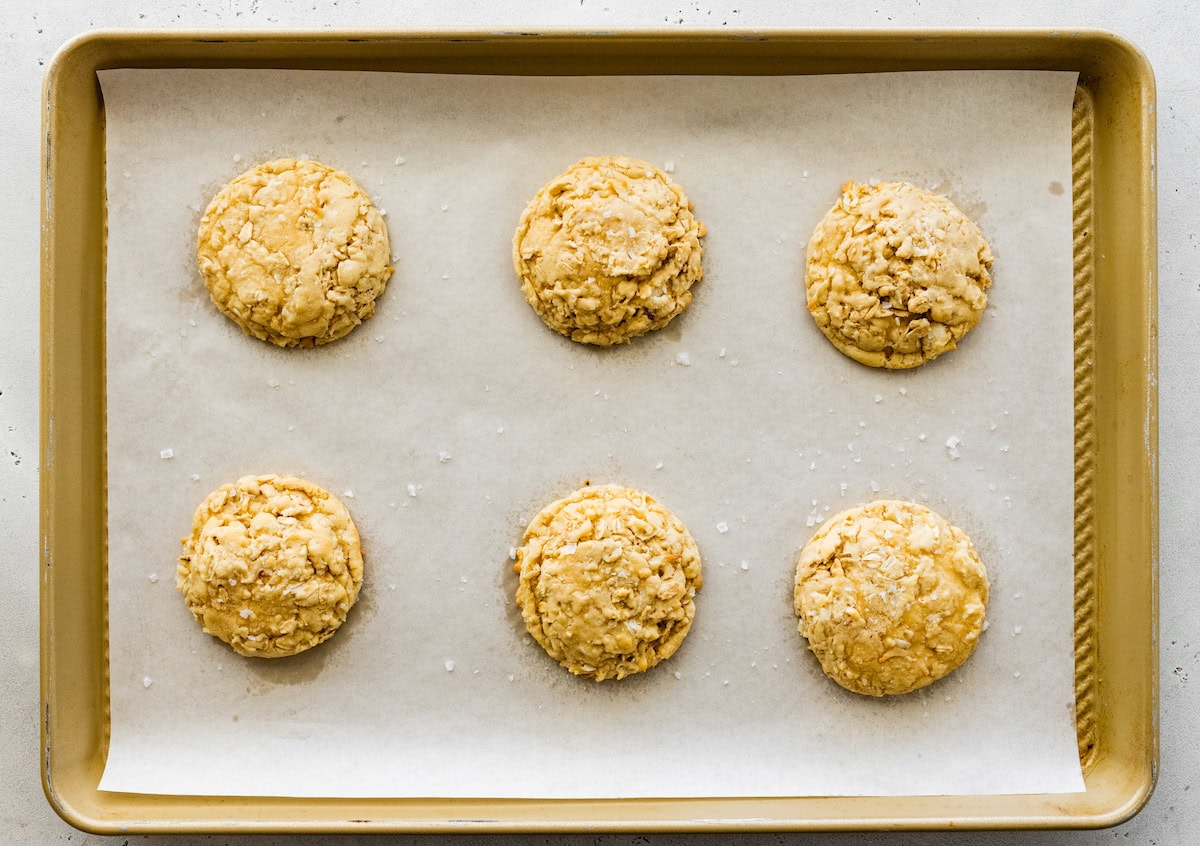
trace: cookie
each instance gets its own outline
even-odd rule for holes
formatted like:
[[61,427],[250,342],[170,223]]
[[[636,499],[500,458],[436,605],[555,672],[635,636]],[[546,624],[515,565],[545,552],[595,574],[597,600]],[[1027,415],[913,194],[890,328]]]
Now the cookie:
[[695,614],[695,596],[702,583],[701,562],[697,546],[683,524],[666,508],[644,492],[610,484],[583,488],[543,509],[528,526],[515,560],[520,582],[515,597],[529,632],[550,656],[573,674],[598,681],[643,672],[674,654],[686,637]]
[[363,579],[363,563],[358,532],[346,508],[336,497],[314,484],[292,476],[246,476],[211,493],[195,511],[191,536],[182,539],[184,551],[178,562],[176,588],[184,595],[187,606],[206,632],[221,639],[241,655],[270,658],[292,655],[307,650],[332,636],[345,620],[360,591]]
[[526,300],[551,329],[575,341],[601,346],[619,344],[666,325],[692,302],[691,286],[703,277],[701,237],[706,233],[683,190],[657,168],[645,162],[621,157],[583,158],[537,192],[522,215],[513,239],[513,260]]
[[984,627],[988,590],[987,574],[968,537],[933,511],[910,502],[884,500],[842,511],[824,524],[801,551],[795,575],[794,606],[800,630],[827,675],[847,690],[873,696],[901,694],[921,688],[953,671],[970,656]]
[[819,328],[838,350],[862,364],[891,369],[915,368],[954,348],[978,322],[987,304],[986,290],[991,284],[992,252],[978,227],[948,199],[905,183],[866,184],[847,182],[838,201],[817,226],[808,242],[805,279],[808,308]]
[[281,159],[260,165],[235,178],[214,197],[201,219],[198,236],[198,266],[215,306],[251,336],[284,347],[322,345],[341,338],[371,316],[391,274],[389,240],[383,217],[364,191],[346,174],[314,161]]

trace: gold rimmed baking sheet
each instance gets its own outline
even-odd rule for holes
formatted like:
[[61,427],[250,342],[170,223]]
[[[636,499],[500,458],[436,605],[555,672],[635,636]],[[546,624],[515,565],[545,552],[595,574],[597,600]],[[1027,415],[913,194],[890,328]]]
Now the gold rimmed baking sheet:
[[[594,41],[590,39],[574,39],[569,36],[557,36],[533,40],[527,39],[481,38],[476,41],[459,41],[441,40],[436,37],[401,39],[391,39],[378,42],[367,48],[358,56],[343,55],[340,60],[331,54],[336,52],[329,43],[316,39],[309,43],[309,39],[299,38],[299,42],[304,43],[306,47],[314,47],[314,54],[324,54],[311,56],[301,65],[307,67],[331,67],[338,68],[359,67],[367,69],[379,69],[383,67],[410,70],[446,70],[450,69],[475,72],[514,72],[531,73],[537,63],[532,60],[533,54],[540,50],[547,51],[541,55],[541,59],[552,60],[561,50],[578,48],[578,62],[575,66],[582,72],[594,73],[603,71],[604,59],[601,51],[595,49]],[[599,814],[610,827],[644,828],[688,828],[702,826],[702,823],[695,823],[698,817],[709,819],[720,818],[728,820],[744,819],[741,825],[749,827],[824,827],[835,823],[821,823],[820,815],[830,813],[830,807],[827,803],[835,800],[805,799],[782,797],[784,798],[757,800],[708,800],[688,799],[671,802],[662,802],[647,800],[640,800],[623,802],[611,801],[600,802],[575,800],[555,803],[555,807],[562,813],[562,822],[569,827],[573,818],[576,824],[597,821],[594,815]],[[819,54],[825,52],[831,43],[826,39],[834,37],[827,34],[824,37],[793,35],[777,39],[773,36],[762,42],[748,42],[718,38],[701,39],[692,41],[685,39],[679,48],[681,55],[688,55],[690,50],[696,50],[703,39],[704,53],[709,57],[709,62],[701,64],[695,56],[691,61],[696,63],[695,73],[700,73],[702,68],[707,71],[719,73],[728,71],[731,61],[735,60],[743,73],[753,72],[762,73],[808,73],[824,70],[868,70],[877,69],[869,62],[860,58],[861,65],[852,68],[845,56],[835,62],[832,57],[826,57],[827,64],[813,64],[813,51]],[[449,817],[439,823],[440,817],[424,815],[421,809],[427,807],[446,807],[441,803],[411,799],[407,800],[380,800],[383,804],[366,802],[366,806],[374,807],[378,810],[363,817],[368,822],[361,824],[367,827],[398,828],[428,828],[448,824]],[[904,55],[904,51],[896,49],[899,43],[878,36],[860,35],[861,44],[872,45],[873,51],[880,54],[880,69],[903,69],[944,68],[948,66],[943,60],[948,56],[953,55],[953,45],[958,44],[958,49],[963,49],[964,44],[971,43],[978,50],[980,38],[984,44],[989,43],[987,38],[979,37],[973,41],[969,36],[959,36],[965,40],[960,43],[949,37],[943,46],[947,48],[940,54],[942,60],[936,60],[927,56],[920,62],[922,49],[907,43],[908,49],[915,49],[918,55]],[[498,808],[507,809],[508,813],[488,814],[489,818],[494,817],[489,823],[478,823],[478,827],[498,829],[530,827],[535,828],[543,824],[529,819],[529,813],[523,814],[513,810],[522,804],[518,799],[508,803],[478,802],[466,802],[463,808],[473,808],[467,815],[475,817],[480,806],[487,806],[492,812]],[[868,805],[861,802],[853,803],[848,807],[875,809],[888,807],[892,802],[900,801],[902,806],[907,802],[914,811],[909,814],[900,814],[885,818],[892,819],[894,825],[896,819],[907,819],[909,825],[938,825],[938,818],[920,814],[923,800],[918,797],[901,797],[900,799],[872,800]],[[628,55],[642,55],[641,69],[645,72],[653,73],[655,68],[650,57],[653,53],[653,48],[657,49],[663,46],[651,36],[641,36],[605,42],[605,47],[612,47],[620,43],[623,49],[633,51]],[[716,803],[712,808],[744,808],[748,802],[758,807],[757,803],[766,803],[766,806],[776,808],[775,814],[768,814],[766,820],[758,819],[753,823],[746,821],[751,818],[763,818],[763,813],[755,813],[744,818],[734,814],[695,813],[696,802],[707,802]],[[1042,64],[1032,63],[1034,67],[1051,67],[1068,70],[1076,69],[1082,71],[1080,89],[1087,94],[1093,103],[1104,102],[1102,98],[1097,99],[1093,90],[1088,87],[1091,79],[1087,72],[1086,63],[1081,61],[1073,63],[1062,61],[1050,64],[1044,58]],[[69,52],[63,55],[78,57],[81,52],[86,53],[89,49],[106,48],[121,53],[119,47],[131,50],[129,42],[117,36],[110,36],[111,40],[106,42],[105,37],[98,37],[81,45],[76,45],[74,53]],[[1089,388],[1086,378],[1077,380],[1077,408],[1090,397],[1093,409],[1102,407],[1100,399],[1103,395],[1101,380],[1093,378],[1093,383]],[[285,827],[289,820],[306,816],[323,807],[329,807],[327,800],[309,801],[304,804],[305,812],[301,813],[295,810],[297,805],[284,802],[280,807],[279,824]],[[159,800],[152,800],[148,797],[131,797],[124,795],[112,795],[104,796],[85,790],[82,795],[89,796],[94,800],[103,800],[103,804],[115,803],[120,806],[129,801],[136,807],[142,800],[153,804],[157,801],[165,802],[166,806],[179,797],[164,797]],[[1105,454],[1102,449],[1103,443],[1101,438],[1100,448],[1090,451],[1091,465],[1087,461],[1088,455],[1084,456],[1084,467],[1076,471],[1076,484],[1090,473],[1096,475],[1102,475],[1105,466],[1103,460]],[[1096,763],[1091,766],[1088,773],[1088,793],[1082,794],[1084,801],[1083,808],[1090,807],[1086,803],[1086,797],[1095,795],[1095,786],[1103,782],[1096,782],[1096,773],[1104,756],[1103,734],[1101,733],[1094,742],[1088,741],[1097,750]],[[1097,659],[1103,661],[1104,628],[1096,620],[1094,611],[1090,617],[1095,636],[1081,638],[1086,654],[1087,642],[1095,643]],[[186,818],[196,818],[204,816],[202,809],[208,803],[204,800],[196,800],[192,798],[184,802],[184,806],[190,809],[188,813],[171,815],[173,819]],[[1088,701],[1086,696],[1080,696],[1084,715],[1091,713],[1097,725],[1104,725],[1105,702],[1093,703],[1092,709],[1087,707]],[[1117,43],[1100,36],[1094,36],[1095,42],[1091,45],[1093,54],[1097,44],[1108,44],[1110,50],[1115,51],[1115,56],[1124,56],[1129,62],[1136,58]],[[1098,267],[1095,276],[1097,283],[1094,298],[1094,307],[1097,318],[1092,324],[1101,324],[1098,317],[1104,313],[1103,306],[1104,298],[1101,294],[1100,281],[1104,278]],[[842,812],[835,814],[844,820],[853,819],[855,825],[885,824],[881,821],[873,823],[870,818],[859,818],[865,812],[847,813],[844,808]],[[1025,40],[1015,40],[1007,46],[1016,54],[1029,53],[1031,35]],[[1104,230],[1102,217],[1098,214],[1103,205],[1096,202],[1093,206],[1093,213],[1096,218],[1096,231],[1093,235],[1084,237],[1099,237]],[[1022,801],[1020,797],[1001,797],[989,796],[986,803],[996,803],[993,807],[1004,807],[1006,803]],[[52,417],[53,425],[47,433],[48,439],[61,437],[62,433],[60,422],[62,415]],[[53,677],[49,671],[51,662],[47,661],[47,690],[48,704],[52,705],[63,700],[51,696]],[[1036,818],[1038,814],[1030,812],[1022,816],[1018,814],[1010,814],[1013,818],[1007,824],[1033,824],[1027,821]],[[229,826],[242,828],[254,826],[237,819],[237,814],[230,814],[234,819],[219,821],[217,827]],[[171,48],[185,53],[189,51],[183,48],[187,45],[194,47],[203,42],[193,42],[186,39],[170,41]],[[1098,144],[1093,158],[1097,167],[1105,163],[1105,156],[1112,153],[1103,146]],[[44,619],[49,627],[53,624],[53,630],[62,631],[62,619],[49,611]],[[1152,261],[1148,266],[1150,273],[1141,277],[1143,292],[1153,293],[1152,280]],[[1006,64],[994,57],[991,64],[983,64],[982,67],[1031,67],[1027,58],[1024,64]],[[54,602],[62,600],[61,590],[57,595],[49,586],[44,598],[49,608]],[[1052,800],[1058,805],[1080,802],[1080,798],[1073,798],[1069,796],[1058,796]],[[1098,587],[1103,584],[1105,570],[1101,561],[1097,561],[1097,579],[1095,583]],[[1141,365],[1148,375],[1152,371],[1153,357],[1142,356]],[[166,63],[185,64],[212,64],[193,58],[189,63],[178,57]],[[1144,448],[1152,447],[1153,428],[1148,426],[1145,430],[1146,436]],[[107,724],[102,720],[92,724],[97,728],[96,738],[102,737]],[[1150,575],[1146,577],[1152,584],[1153,560],[1152,556],[1144,562],[1143,570],[1149,569]],[[295,60],[288,62],[284,61],[268,62],[264,54],[262,64],[269,66],[275,64],[296,66]],[[1143,328],[1146,348],[1151,350],[1149,322]],[[62,640],[48,637],[48,642],[46,646],[48,657],[54,650],[55,643]],[[1036,804],[1036,799],[1024,797],[1025,807],[1032,809],[1044,807]],[[119,66],[135,66],[142,63],[130,61],[128,57],[122,57],[122,61],[114,62]],[[48,373],[47,384],[47,396],[52,396],[53,378],[54,374]],[[1082,574],[1084,584],[1092,583],[1084,568],[1077,566],[1077,574]],[[229,49],[231,42],[221,42],[213,48],[218,52]],[[1052,35],[1041,36],[1046,50],[1053,44]],[[243,56],[229,64],[245,67],[247,59]],[[1152,394],[1146,393],[1148,415],[1152,412]],[[956,821],[960,824],[970,824],[971,815],[967,814]],[[1081,532],[1077,530],[1076,541],[1080,549],[1085,549],[1086,544],[1080,544]],[[273,43],[271,39],[254,43],[257,48]],[[52,76],[48,88],[48,93],[53,92],[56,77]],[[756,43],[763,45],[746,52],[748,43]],[[1098,376],[1098,368],[1094,361],[1091,365],[1093,377]],[[51,460],[58,451],[47,449],[47,458]],[[51,707],[48,712],[49,721],[59,709]],[[803,814],[795,813],[799,807],[812,808],[811,814],[807,809]],[[61,325],[52,321],[49,330],[62,329]],[[1091,490],[1094,497],[1103,490],[1097,491],[1098,485],[1092,484]],[[964,802],[970,805],[971,798],[955,799],[956,804]],[[48,162],[48,173],[54,169],[49,166],[56,161],[52,154]],[[975,65],[968,63],[957,66],[964,67],[981,67],[977,60]],[[102,696],[93,704],[102,705],[106,700],[106,696]],[[1152,234],[1152,230],[1140,231],[1140,238]],[[51,281],[63,278],[60,273],[51,274]],[[97,479],[102,478],[102,467],[96,467]],[[91,327],[92,340],[97,342],[101,339],[94,336],[95,326]],[[1147,476],[1150,494],[1152,492],[1152,476]],[[1142,86],[1148,84],[1148,77],[1144,76],[1140,79]],[[103,616],[101,612],[98,617],[101,621],[101,632],[106,631],[103,627]],[[1093,521],[1094,531],[1100,532],[1099,523]],[[55,777],[49,767],[46,772],[49,779]],[[1086,518],[1088,509],[1082,508],[1079,513]],[[208,827],[198,820],[195,826],[202,828]],[[273,53],[273,47],[267,46],[264,53]],[[1087,816],[1087,813],[1076,813],[1073,818]],[[363,806],[363,803],[348,802],[347,805]],[[390,811],[383,812],[377,809],[390,806]],[[1082,253],[1077,246],[1076,255],[1077,261]],[[52,337],[55,333],[51,330],[47,343],[51,343]],[[1084,616],[1089,616],[1087,607],[1084,602]],[[626,69],[639,67],[635,65],[623,65]],[[93,77],[96,69],[101,65],[92,65]],[[91,300],[90,305],[94,305],[103,300]],[[1080,344],[1077,338],[1076,347],[1077,355],[1080,348]],[[1083,376],[1088,376],[1088,369],[1084,366]],[[1140,243],[1135,236],[1133,243],[1135,247]],[[55,544],[52,553],[58,552],[59,546]],[[70,363],[67,362],[65,373],[70,371]],[[1153,535],[1152,529],[1147,528],[1151,540]],[[556,64],[556,72],[562,72],[562,68]],[[1077,319],[1081,313],[1077,305],[1076,310]],[[58,747],[57,743],[48,744],[51,748]],[[93,527],[94,530],[102,532],[102,527]],[[1084,388],[1081,395],[1078,389],[1081,384]],[[674,808],[677,813],[662,810]],[[1099,815],[1093,812],[1091,818],[1096,819]],[[639,54],[639,49],[649,51],[643,54]],[[166,43],[158,45],[161,49],[166,47]],[[100,689],[107,694],[106,685]],[[152,821],[148,819],[146,823],[153,827]],[[89,436],[95,437],[97,433],[92,431]],[[1077,636],[1081,630],[1078,625],[1076,629]],[[1082,660],[1078,662],[1082,667],[1086,662]],[[1122,528],[1128,529],[1128,520]],[[52,486],[52,480],[48,478],[48,485]],[[1130,803],[1125,803],[1121,808],[1128,807]],[[643,808],[647,813],[646,817],[642,815]],[[96,291],[92,290],[91,296],[95,297]],[[802,52],[805,58],[797,58]],[[1076,186],[1080,182],[1076,174]],[[1084,337],[1088,334],[1084,325]],[[59,220],[57,213],[52,219]],[[1091,512],[1096,512],[1094,503]],[[1061,821],[1057,824],[1072,824]],[[456,51],[462,51],[461,55],[456,55]],[[92,609],[94,613],[103,609]],[[161,55],[158,64],[163,63]],[[54,558],[59,559],[59,555],[55,553]],[[63,63],[65,71],[68,63]],[[1081,734],[1081,744],[1085,740]],[[1125,774],[1129,775],[1129,770],[1125,769]],[[200,47],[201,52],[208,48]],[[1080,560],[1087,558],[1085,553]],[[987,824],[982,821],[974,824]],[[247,43],[240,46],[248,48]],[[84,304],[78,303],[76,309]],[[753,60],[747,65],[748,58]],[[354,64],[354,59],[358,60],[358,64]],[[54,793],[58,797],[64,794]],[[1135,776],[1133,783],[1138,783]],[[57,374],[64,372],[61,368]],[[275,803],[268,802],[269,807]],[[1139,124],[1144,132],[1145,127]],[[456,47],[451,45],[467,45]],[[48,307],[47,314],[52,311]],[[101,440],[101,456],[103,451]],[[1147,466],[1147,474],[1151,470]],[[568,43],[574,47],[568,48]],[[103,485],[98,490],[103,491]],[[1152,614],[1147,619],[1152,620]],[[1110,807],[1109,813],[1114,813]],[[1077,822],[1075,824],[1089,824]],[[232,800],[223,800],[227,803]],[[269,824],[264,827],[273,827]],[[668,39],[672,44],[674,40]]]

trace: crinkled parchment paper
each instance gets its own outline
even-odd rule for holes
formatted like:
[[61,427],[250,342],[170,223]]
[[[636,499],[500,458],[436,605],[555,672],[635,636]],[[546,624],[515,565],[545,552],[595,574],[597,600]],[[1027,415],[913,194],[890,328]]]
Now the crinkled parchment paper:
[[[320,796],[603,797],[1067,792],[1082,789],[1073,721],[1071,106],[1075,75],[1020,72],[769,78],[533,78],[220,70],[114,70],[101,73],[107,118],[109,217],[107,297],[111,744],[102,788],[147,793]],[[919,500],[971,535],[993,580],[988,629],[972,659],[949,678],[909,696],[881,701],[848,694],[826,679],[798,634],[790,602],[795,555],[821,521],[842,508],[882,496]],[[535,512],[588,480],[642,487],[673,509],[696,536],[706,567],[695,626],[675,658],[642,676],[603,685],[571,678],[526,637],[512,598],[516,583],[508,553]],[[194,264],[198,216],[219,186],[251,165],[276,156],[308,156],[349,171],[386,211],[397,269],[373,319],[333,346],[283,351],[247,337],[212,307]],[[574,345],[546,329],[523,300],[511,266],[510,240],[522,208],[542,184],[583,156],[612,153],[643,158],[672,171],[707,226],[705,273],[691,308],[664,331],[609,351]],[[913,372],[872,371],[835,352],[806,313],[801,277],[807,236],[848,179],[903,179],[946,193],[979,222],[997,257],[987,313],[959,350]],[[301,474],[343,497],[362,533],[367,582],[346,626],[327,644],[291,660],[245,660],[199,630],[174,588],[175,561],[195,507],[210,490],[247,473]]]

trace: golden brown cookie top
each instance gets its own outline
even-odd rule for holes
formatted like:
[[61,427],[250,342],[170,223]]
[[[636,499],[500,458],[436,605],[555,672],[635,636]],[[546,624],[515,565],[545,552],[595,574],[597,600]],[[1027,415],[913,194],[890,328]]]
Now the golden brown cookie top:
[[242,656],[275,657],[297,654],[329,638],[340,627],[357,598],[363,579],[363,563],[358,532],[345,506],[330,493],[305,480],[289,476],[246,476],[211,493],[195,511],[191,536],[182,539],[184,553],[179,560],[176,586],[204,631],[223,640]]
[[376,298],[382,293],[391,274],[389,240],[382,214],[349,175],[314,161],[281,159],[257,166],[232,180],[214,197],[202,217],[198,235],[199,267],[214,304],[248,334],[282,347],[322,345],[342,337],[374,313]]
[[549,655],[574,674],[599,681],[644,671],[674,654],[687,634],[695,613],[694,597],[702,582],[700,554],[687,529],[670,511],[644,492],[615,485],[585,487],[543,509],[528,526],[516,560],[519,582],[516,597],[528,630]]
[[910,692],[945,676],[970,656],[983,629],[988,593],[987,574],[965,533],[928,508],[909,502],[884,500],[868,503],[840,513],[823,524],[800,553],[795,576],[794,604],[800,630],[828,676],[850,691],[875,696]]
[[886,182],[873,185],[849,182],[843,186],[841,197],[815,229],[808,244],[805,281],[808,307],[818,326],[837,349],[864,365],[894,369],[914,368],[952,349],[977,324],[985,308],[993,257],[978,227],[948,199],[906,183]]
[[691,286],[701,278],[703,249],[699,239],[706,233],[683,190],[659,169],[645,162],[622,157],[584,158],[542,188],[524,210],[513,239],[513,261],[527,301],[549,327],[573,340],[608,347],[664,326],[692,302]]

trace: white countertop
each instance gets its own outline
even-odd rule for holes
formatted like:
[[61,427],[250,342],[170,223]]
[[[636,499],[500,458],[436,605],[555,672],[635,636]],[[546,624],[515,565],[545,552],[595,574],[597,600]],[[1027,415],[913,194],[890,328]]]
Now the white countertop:
[[[1192,1],[1129,3],[1118,0],[1013,0],[973,4],[954,0],[842,0],[838,3],[778,0],[703,2],[696,0],[356,0],[296,2],[285,0],[106,0],[50,0],[28,3],[9,0],[0,11],[0,149],[4,166],[0,168],[0,267],[0,300],[4,331],[0,335],[0,617],[7,649],[0,681],[0,722],[6,736],[0,747],[0,843],[283,843],[288,837],[96,837],[78,832],[59,819],[43,797],[38,771],[38,482],[40,95],[45,66],[64,41],[93,28],[170,29],[391,29],[480,28],[518,30],[559,27],[604,28],[993,28],[1108,29],[1134,42],[1150,59],[1157,81],[1159,221],[1161,550],[1160,554],[1161,762],[1156,792],[1142,813],[1116,829],[1094,832],[915,834],[871,835],[868,842],[916,844],[1098,843],[1111,841],[1165,845],[1195,841],[1200,818],[1200,714],[1200,636],[1194,626],[1200,572],[1187,552],[1194,521],[1188,505],[1200,501],[1200,481],[1191,472],[1200,458],[1200,447],[1188,435],[1192,421],[1200,416],[1200,395],[1185,352],[1200,306],[1200,280],[1185,268],[1200,264],[1195,197],[1200,193],[1200,74],[1194,54],[1200,39],[1200,5]],[[613,836],[537,837],[539,843],[728,843],[724,836]],[[749,836],[747,843],[863,842],[862,834]],[[534,838],[468,836],[457,842],[518,843]],[[347,842],[347,838],[310,837],[308,843]],[[431,844],[434,838],[404,838]]]

